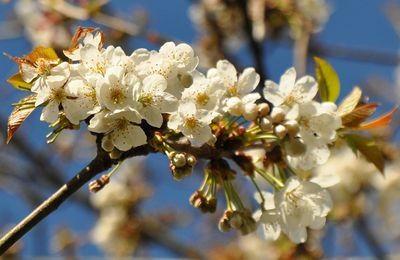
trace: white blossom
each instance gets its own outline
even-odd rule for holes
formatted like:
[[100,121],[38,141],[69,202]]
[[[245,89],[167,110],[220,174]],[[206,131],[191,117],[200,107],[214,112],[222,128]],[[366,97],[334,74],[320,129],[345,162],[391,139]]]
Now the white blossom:
[[98,98],[102,105],[111,111],[118,110],[122,110],[128,107],[133,105],[133,89],[139,87],[137,86],[141,84],[139,80],[134,74],[130,73],[126,74],[122,67],[116,66],[109,68],[104,76],[104,79],[100,78],[99,77]]
[[270,80],[265,80],[265,87],[263,92],[265,99],[272,103],[276,107],[280,106],[288,110],[294,109],[293,113],[297,114],[297,105],[306,103],[312,101],[318,91],[318,85],[314,78],[310,76],[304,76],[296,81],[296,70],[292,67],[287,70],[281,77],[279,85],[274,82]]
[[167,87],[167,82],[163,76],[155,74],[157,75],[151,75],[147,77],[143,80],[143,84],[137,84],[133,89],[133,99],[136,101],[134,106],[139,113],[141,117],[147,121],[151,125],[155,127],[161,127],[163,120],[162,113],[170,113],[175,111],[177,106],[177,99],[172,95],[166,92],[165,91]]
[[210,126],[209,126],[214,118],[218,115],[216,112],[201,109],[197,109],[195,104],[190,102],[184,102],[179,105],[177,112],[171,114],[170,118],[168,122],[168,127],[178,132],[182,132],[183,136],[184,134],[194,146],[200,146],[208,141],[212,138],[212,134]]
[[183,43],[176,45],[172,42],[167,42],[160,48],[159,53],[167,58],[173,62],[178,71],[190,72],[194,70],[198,64],[199,60],[197,56],[195,56],[194,51],[190,45]]
[[217,80],[222,87],[225,92],[225,111],[227,111],[233,115],[239,116],[243,114],[245,105],[248,104],[253,103],[261,97],[258,93],[251,93],[257,86],[261,77],[255,72],[254,68],[246,68],[238,78],[237,72],[235,68],[229,61],[225,60],[221,60],[217,62],[216,68],[209,69],[207,77],[212,79]]
[[[320,229],[325,225],[326,217],[333,207],[330,195],[324,188],[338,183],[336,179],[324,179],[324,185],[317,184],[316,180],[306,181],[300,179],[296,177],[290,177],[286,182],[284,187],[273,194],[269,193],[263,193],[265,201],[264,208],[266,209],[261,213],[256,213],[260,226],[261,231],[264,238],[276,240],[281,232],[285,233],[293,243],[304,243],[307,239],[307,232],[306,228],[316,229]],[[261,202],[261,197],[256,199]]]
[[102,140],[102,148],[107,151],[111,151],[115,147],[122,151],[126,151],[132,148],[143,145],[147,143],[147,139],[146,135],[140,126],[135,125],[134,123],[140,123],[141,120],[139,116],[136,111],[121,111],[117,113],[110,113],[109,111],[103,110],[92,118],[88,127],[89,130],[96,133],[103,133],[105,134]]
[[224,92],[220,87],[215,81],[205,77],[203,74],[197,71],[192,72],[193,80],[193,84],[188,88],[183,91],[181,99],[185,101],[190,101],[196,104],[197,109],[203,109],[215,111],[220,113],[220,100]]

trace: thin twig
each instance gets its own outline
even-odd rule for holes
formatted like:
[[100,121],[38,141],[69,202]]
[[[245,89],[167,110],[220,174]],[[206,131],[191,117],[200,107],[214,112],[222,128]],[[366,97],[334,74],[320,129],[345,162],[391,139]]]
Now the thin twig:
[[255,63],[256,71],[259,72],[261,85],[263,85],[264,81],[266,77],[266,70],[263,57],[264,51],[262,46],[260,42],[257,42],[253,35],[252,23],[248,14],[247,7],[247,1],[245,0],[239,0],[238,2],[241,8],[242,14],[244,18],[244,29],[246,34],[249,41],[251,53],[252,53],[254,62]]
[[307,64],[307,59],[310,37],[310,33],[307,31],[305,29],[297,39],[295,39],[294,48],[294,62],[297,74],[302,77],[306,72]]

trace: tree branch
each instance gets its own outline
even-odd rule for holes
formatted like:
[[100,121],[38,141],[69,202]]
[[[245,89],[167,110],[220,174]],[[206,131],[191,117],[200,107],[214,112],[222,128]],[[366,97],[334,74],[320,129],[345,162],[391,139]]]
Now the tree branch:
[[0,240],[0,256],[25,234],[37,224],[55,210],[68,198],[92,178],[99,173],[111,167],[113,163],[108,154],[104,152],[99,152],[89,165],[82,170],[75,176],[39,206],[30,214],[11,230]]
[[364,216],[359,216],[355,222],[355,226],[358,231],[365,241],[368,244],[372,254],[374,255],[376,259],[383,260],[387,259],[385,250],[384,249],[382,245],[375,236],[373,232],[369,229],[368,224]]

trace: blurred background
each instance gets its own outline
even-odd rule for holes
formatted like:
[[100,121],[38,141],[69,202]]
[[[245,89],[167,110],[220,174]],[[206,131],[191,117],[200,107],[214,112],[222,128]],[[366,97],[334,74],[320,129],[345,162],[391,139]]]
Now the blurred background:
[[[100,27],[106,34],[106,44],[121,45],[127,54],[138,48],[158,49],[165,41],[186,42],[193,46],[200,58],[200,70],[205,71],[220,59],[229,59],[238,68],[255,67],[263,80],[270,79],[276,82],[287,68],[295,65],[299,74],[314,74],[313,56],[323,57],[331,63],[340,77],[343,98],[356,84],[363,89],[364,97],[382,103],[377,114],[383,113],[400,102],[399,40],[400,34],[400,1],[382,0],[202,0],[171,0],[167,1],[145,0],[124,0],[118,1],[96,0],[0,0],[0,51],[15,56],[27,55],[35,46],[53,47],[58,53],[67,48],[77,26]],[[167,159],[160,155],[131,159],[125,162],[105,188],[99,193],[91,194],[86,186],[30,232],[0,259],[44,259],[48,258],[75,259],[130,257],[172,258],[243,259],[317,259],[323,257],[370,257],[380,259],[390,256],[396,258],[400,244],[400,169],[398,165],[399,121],[396,117],[392,126],[370,133],[377,139],[385,154],[389,166],[384,179],[364,160],[338,145],[329,163],[316,171],[339,174],[343,183],[332,190],[335,203],[335,208],[325,229],[311,234],[306,244],[295,246],[283,237],[273,243],[260,240],[254,235],[241,236],[235,232],[219,233],[217,223],[224,209],[219,207],[215,214],[203,214],[190,206],[188,199],[200,185],[203,177],[201,170],[179,182],[173,180],[169,171]],[[4,56],[0,59],[0,202],[0,231],[5,232],[66,181],[73,176],[95,156],[94,140],[84,128],[80,131],[64,131],[54,144],[47,145],[45,135],[50,131],[46,123],[40,122],[37,111],[27,120],[9,144],[5,144],[7,118],[13,109],[11,105],[26,94],[13,88],[6,80],[19,69],[15,63]],[[238,178],[238,182],[249,203],[254,203],[251,190],[243,178]]]

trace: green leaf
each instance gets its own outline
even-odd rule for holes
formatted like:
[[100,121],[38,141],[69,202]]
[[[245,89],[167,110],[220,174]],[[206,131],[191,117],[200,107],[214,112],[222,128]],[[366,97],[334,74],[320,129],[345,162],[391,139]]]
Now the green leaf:
[[367,160],[368,161],[375,165],[375,166],[383,175],[384,171],[384,158],[382,153],[375,141],[375,140],[372,139],[361,135],[353,134],[346,134],[345,133],[344,138],[349,146],[353,151],[353,152],[357,151],[361,153]]
[[34,94],[24,98],[19,101],[17,106],[14,109],[9,117],[8,122],[8,129],[7,144],[10,142],[13,136],[17,130],[35,109],[36,94]]
[[15,74],[8,79],[7,82],[11,84],[16,88],[20,90],[29,91],[31,88],[32,84],[24,81],[19,73]]
[[338,97],[340,93],[340,81],[338,76],[336,72],[333,68],[328,62],[323,59],[314,56],[314,60],[316,64],[316,76],[319,87],[319,91],[320,95],[322,101],[326,101],[335,102]]

